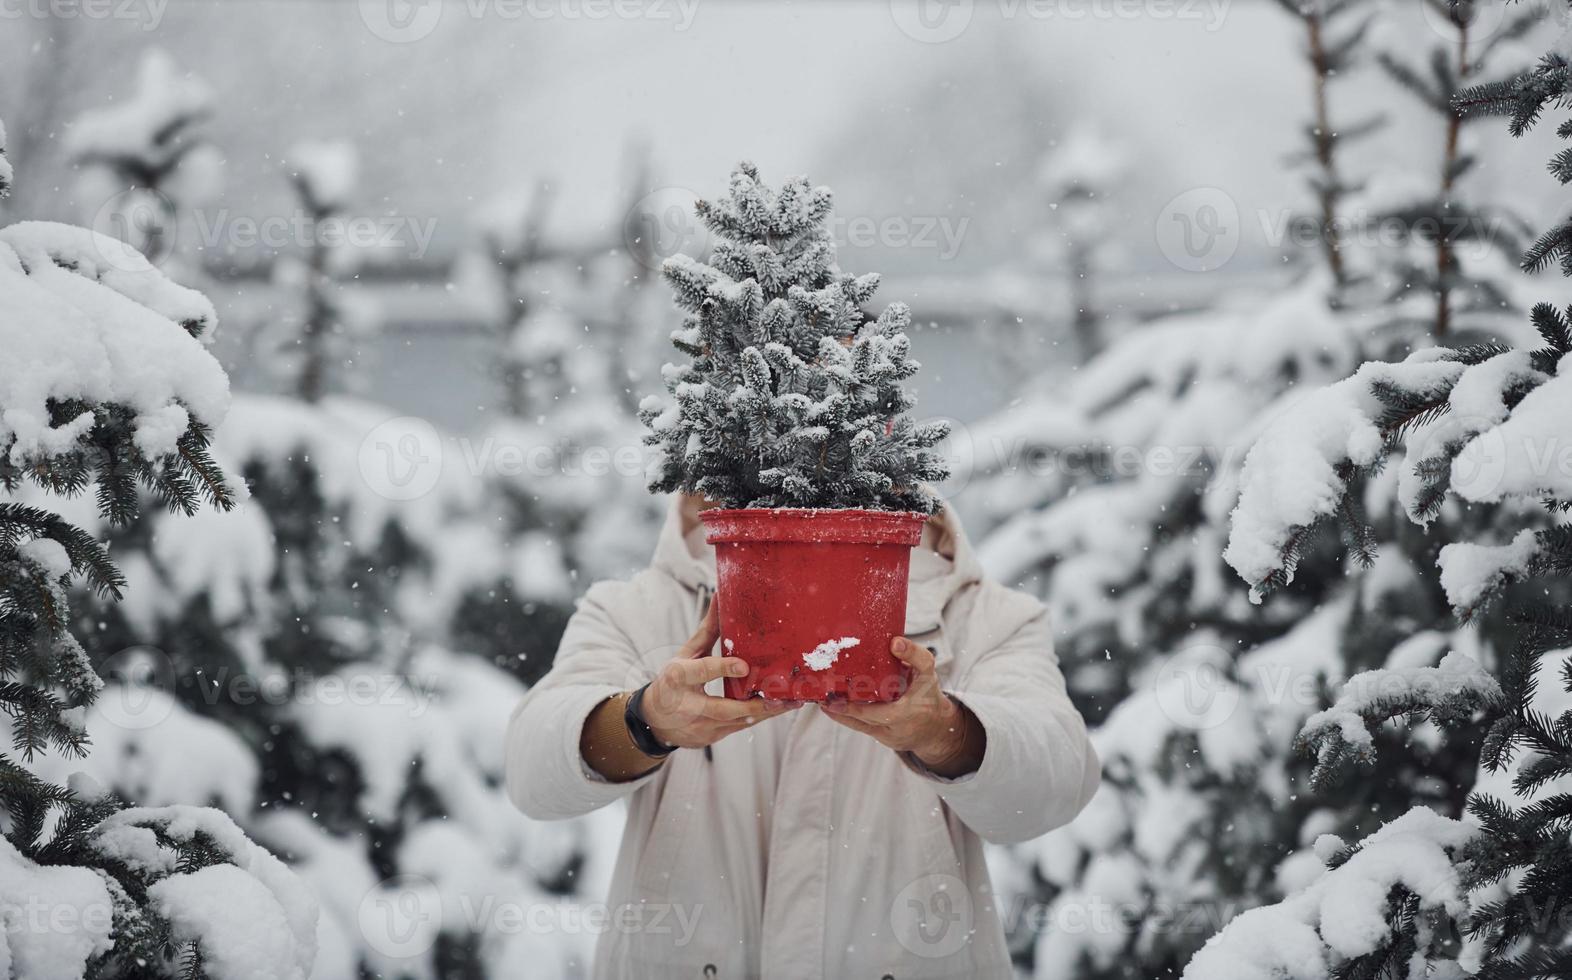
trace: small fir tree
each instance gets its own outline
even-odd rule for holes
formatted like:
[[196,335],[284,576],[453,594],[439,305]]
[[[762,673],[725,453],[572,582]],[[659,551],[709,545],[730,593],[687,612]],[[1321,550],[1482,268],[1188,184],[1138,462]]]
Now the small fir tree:
[[1427,334],[1437,342],[1463,343],[1488,337],[1494,322],[1512,310],[1507,285],[1498,278],[1491,262],[1517,250],[1520,221],[1503,211],[1473,200],[1461,183],[1479,161],[1462,139],[1469,119],[1452,107],[1458,92],[1485,77],[1503,73],[1496,65],[1519,39],[1543,19],[1539,8],[1513,11],[1497,30],[1486,33],[1479,24],[1483,4],[1472,0],[1423,0],[1451,35],[1432,47],[1422,65],[1407,57],[1408,39],[1376,56],[1383,71],[1439,120],[1441,139],[1431,192],[1411,188],[1372,217],[1385,229],[1400,230],[1406,242],[1418,248],[1396,250],[1392,271],[1394,283],[1386,302],[1401,308],[1404,296],[1427,297],[1431,309],[1400,314],[1393,326],[1398,345],[1411,343],[1415,334]]
[[1342,148],[1379,130],[1384,121],[1377,116],[1342,125],[1335,122],[1329,101],[1332,84],[1362,58],[1374,12],[1364,0],[1276,0],[1281,8],[1303,25],[1305,43],[1304,54],[1312,74],[1312,116],[1303,131],[1306,145],[1289,159],[1294,163],[1310,163],[1306,180],[1315,201],[1315,211],[1300,218],[1310,225],[1331,278],[1331,299],[1336,305],[1356,278],[1343,252],[1343,201],[1358,186],[1347,179],[1340,168],[1339,153]]
[[298,346],[298,368],[294,381],[295,394],[304,401],[317,402],[327,393],[336,368],[351,360],[347,345],[348,337],[360,324],[340,290],[338,280],[352,274],[359,260],[354,246],[326,239],[324,229],[347,218],[351,194],[358,179],[358,157],[354,146],[345,140],[300,143],[290,150],[291,181],[313,237],[304,243],[306,255],[302,263],[280,262],[278,272],[302,288],[297,337],[291,338]]
[[649,487],[654,492],[695,492],[728,507],[858,508],[931,512],[938,502],[925,483],[944,479],[948,473],[935,447],[949,432],[945,423],[916,423],[905,415],[914,400],[901,386],[919,367],[908,355],[909,309],[896,302],[870,321],[862,311],[880,283],[877,275],[855,276],[840,272],[828,226],[832,202],[830,190],[794,177],[777,192],[765,186],[752,164],[743,163],[732,175],[727,199],[696,205],[716,241],[709,265],[681,255],[667,261],[663,272],[686,316],[673,344],[693,360],[665,369],[670,404],[651,396],[639,408],[649,432],[645,440],[660,451]]

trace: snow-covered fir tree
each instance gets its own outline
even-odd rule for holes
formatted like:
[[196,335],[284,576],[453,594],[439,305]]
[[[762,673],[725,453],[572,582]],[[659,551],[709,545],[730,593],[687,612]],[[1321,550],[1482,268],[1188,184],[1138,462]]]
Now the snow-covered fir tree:
[[667,261],[663,272],[686,319],[672,341],[691,361],[665,369],[669,402],[650,395],[639,410],[650,431],[646,439],[660,454],[652,469],[651,491],[696,493],[729,507],[816,507],[931,511],[937,502],[926,484],[946,478],[947,470],[935,447],[949,431],[945,423],[916,423],[905,414],[914,402],[902,385],[919,367],[908,355],[910,310],[896,302],[871,321],[862,311],[880,283],[877,274],[857,276],[840,272],[827,224],[833,203],[829,189],[792,177],[777,191],[763,184],[755,167],[745,162],[732,173],[727,198],[697,204],[697,212],[716,240],[708,265],[680,255]]
[[[228,409],[227,379],[204,345],[216,322],[208,300],[171,282],[126,244],[82,228],[28,221],[0,229],[0,332],[8,353],[0,371],[0,667],[11,751],[0,754],[0,807],[5,814],[0,897],[12,911],[43,908],[51,925],[15,921],[0,946],[14,975],[34,977],[235,977],[238,962],[261,957],[279,976],[306,980],[315,961],[317,906],[309,891],[274,857],[252,842],[220,811],[191,806],[130,807],[104,783],[78,770],[63,785],[44,770],[63,759],[67,772],[84,768],[94,741],[88,720],[109,690],[71,630],[68,588],[78,578],[108,598],[119,598],[127,579],[89,529],[61,514],[91,492],[89,512],[118,525],[134,519],[144,491],[186,515],[206,504],[227,511],[243,496],[209,455],[209,435]],[[0,164],[0,194],[9,188],[11,168]],[[237,914],[214,916],[217,901]]]
[[1450,33],[1427,50],[1415,50],[1405,30],[1376,55],[1381,69],[1436,121],[1433,171],[1429,173],[1381,173],[1375,177],[1358,197],[1369,223],[1400,238],[1382,250],[1390,257],[1382,302],[1391,309],[1387,329],[1394,351],[1401,351],[1418,336],[1454,344],[1492,338],[1502,315],[1512,311],[1510,258],[1520,249],[1521,221],[1502,208],[1470,199],[1468,181],[1480,161],[1465,136],[1470,121],[1453,110],[1453,100],[1464,87],[1517,70],[1514,60],[1518,41],[1543,19],[1539,8],[1513,9],[1502,24],[1486,23],[1493,0],[1426,0],[1431,19]]
[[355,146],[344,140],[299,142],[287,155],[291,184],[310,236],[300,244],[305,258],[281,257],[275,268],[275,279],[299,293],[298,307],[283,325],[287,332],[281,340],[291,355],[293,392],[309,403],[324,397],[336,380],[344,380],[344,365],[354,362],[354,337],[366,327],[363,317],[341,288],[341,281],[354,273],[363,258],[350,237],[336,233],[350,216],[351,199],[358,182],[359,160]]
[[1276,0],[1281,8],[1303,26],[1303,55],[1312,77],[1312,112],[1303,129],[1305,145],[1291,156],[1289,161],[1304,168],[1306,184],[1314,200],[1313,207],[1301,211],[1297,220],[1308,225],[1308,238],[1318,244],[1324,268],[1330,273],[1333,303],[1341,303],[1345,291],[1359,278],[1358,271],[1350,268],[1343,250],[1349,217],[1344,206],[1345,198],[1360,185],[1345,174],[1339,158],[1342,150],[1351,143],[1368,137],[1381,128],[1383,121],[1379,115],[1367,115],[1357,119],[1341,119],[1332,107],[1332,89],[1367,53],[1367,34],[1377,10],[1368,0]]
[[[1563,469],[1545,461],[1566,434],[1568,401],[1559,369],[1572,349],[1572,312],[1541,302],[1531,315],[1540,343],[1515,347],[1497,343],[1420,351],[1397,363],[1371,362],[1268,426],[1247,462],[1227,559],[1257,593],[1295,586],[1296,561],[1318,526],[1346,513],[1360,475],[1384,467],[1396,470],[1396,491],[1408,517],[1441,540],[1435,581],[1457,619],[1480,633],[1475,649],[1398,662],[1351,677],[1329,708],[1305,720],[1299,740],[1317,758],[1316,781],[1323,785],[1342,770],[1379,763],[1383,755],[1445,740],[1478,757],[1482,770],[1468,802],[1469,817],[1422,804],[1350,844],[1330,834],[1316,842],[1315,854],[1325,866],[1281,903],[1244,914],[1195,958],[1185,976],[1210,979],[1222,968],[1251,976],[1291,967],[1338,978],[1398,975],[1547,979],[1572,972],[1565,915],[1572,856],[1567,827],[1572,805],[1572,698],[1566,517],[1572,492]],[[1553,52],[1527,73],[1457,93],[1453,105],[1471,115],[1508,114],[1518,136],[1571,91],[1564,54]],[[1523,257],[1525,271],[1538,271],[1558,255],[1554,228]],[[1422,723],[1456,730],[1378,749],[1380,735],[1395,728],[1420,733]],[[1481,717],[1491,719],[1487,735],[1478,732]],[[1572,172],[1550,168],[1566,184]]]
[[85,171],[81,191],[90,208],[109,208],[113,213],[100,215],[114,232],[155,262],[162,262],[175,246],[183,198],[203,195],[212,181],[214,152],[199,131],[213,111],[213,93],[204,81],[179,71],[170,55],[160,49],[148,49],[140,61],[135,92],[126,99],[90,109],[75,120],[66,130],[65,145],[74,163]]
[[[1331,686],[1394,658],[1423,662],[1444,642],[1449,612],[1439,592],[1417,589],[1426,543],[1392,546],[1367,573],[1321,541],[1303,554],[1298,589],[1283,603],[1254,609],[1230,588],[1222,554],[1242,460],[1264,421],[1288,409],[1306,388],[1334,381],[1388,348],[1385,314],[1360,287],[1373,260],[1347,247],[1349,195],[1360,188],[1340,154],[1352,137],[1377,133],[1375,123],[1336,127],[1327,87],[1361,56],[1370,11],[1344,4],[1289,8],[1305,24],[1312,80],[1309,145],[1300,157],[1316,200],[1307,219],[1318,247],[1293,284],[1270,297],[1237,297],[1212,310],[1161,319],[1137,328],[1054,392],[1034,395],[971,433],[986,467],[962,502],[1000,521],[982,543],[983,562],[996,574],[1042,592],[1054,611],[1059,655],[1105,762],[1104,790],[1093,804],[1101,816],[1056,833],[1032,848],[1033,876],[1020,886],[1049,901],[1050,918],[1110,903],[1125,910],[1117,928],[1078,932],[1048,928],[1035,943],[1039,976],[1143,977],[1178,971],[1205,938],[1240,910],[1274,900],[1303,879],[1317,835],[1366,833],[1412,806],[1413,788],[1440,807],[1461,806],[1473,762],[1452,743],[1410,753],[1383,753],[1377,774],[1323,797],[1309,792],[1313,768],[1293,746],[1304,719],[1331,704]],[[1368,506],[1376,526],[1371,543],[1401,534],[1392,485],[1377,482],[1352,503]]]
[[1030,244],[1039,270],[1054,269],[1063,277],[1067,302],[1064,319],[1070,324],[1078,361],[1085,363],[1107,346],[1111,311],[1103,308],[1097,285],[1099,277],[1107,273],[1116,257],[1114,241],[1120,218],[1114,206],[1120,191],[1130,174],[1130,160],[1125,148],[1096,129],[1082,123],[1068,133],[1044,158],[1038,172],[1041,194],[1047,206],[1042,229]]
[[[514,552],[490,518],[481,483],[463,475],[456,447],[431,491],[410,501],[384,495],[366,467],[382,466],[369,435],[399,412],[355,398],[325,392],[318,400],[239,394],[213,437],[215,452],[251,489],[245,508],[176,520],[154,512],[115,532],[115,553],[125,568],[130,601],[111,605],[83,595],[75,616],[90,654],[116,665],[127,695],[160,721],[127,728],[113,711],[88,710],[83,725],[100,750],[77,765],[51,754],[41,768],[61,775],[81,768],[121,795],[149,805],[213,802],[293,865],[321,905],[316,976],[505,976],[521,960],[546,977],[577,975],[593,937],[546,934],[505,935],[455,913],[423,944],[404,946],[363,929],[361,912],[423,900],[400,876],[419,875],[449,911],[500,900],[526,907],[567,907],[603,886],[613,849],[615,813],[557,826],[520,819],[501,791],[500,748],[493,737],[524,690],[520,675],[545,660],[555,636],[509,646],[504,657],[472,641],[483,624],[458,612],[478,579],[493,580]],[[326,153],[312,177],[310,200],[344,199],[348,169],[342,154]],[[334,303],[346,256],[324,255],[323,297]],[[353,381],[335,361],[324,376],[336,386]],[[310,281],[283,274],[301,287],[302,309],[311,308]],[[550,578],[560,593],[567,573],[558,569]]]

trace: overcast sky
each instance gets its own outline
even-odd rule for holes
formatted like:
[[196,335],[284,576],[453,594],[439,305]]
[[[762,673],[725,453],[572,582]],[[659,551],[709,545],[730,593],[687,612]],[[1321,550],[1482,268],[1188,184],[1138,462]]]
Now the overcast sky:
[[[1308,116],[1309,79],[1298,57],[1299,29],[1274,5],[1255,0],[1063,0],[953,0],[784,3],[652,0],[619,18],[612,0],[328,0],[122,0],[149,5],[144,21],[7,22],[0,34],[0,113],[14,118],[23,95],[21,76],[62,57],[72,80],[61,115],[115,97],[144,47],[159,45],[219,90],[222,108],[209,129],[228,157],[227,206],[266,213],[289,206],[278,160],[299,138],[352,137],[365,155],[364,207],[437,217],[439,248],[465,239],[467,217],[494,197],[544,175],[558,186],[558,229],[578,234],[619,223],[625,204],[628,148],[647,140],[658,184],[713,194],[736,159],[751,158],[773,176],[804,172],[837,188],[842,213],[879,219],[894,214],[969,223],[960,261],[938,264],[943,247],[886,249],[876,260],[917,274],[992,267],[1041,222],[1028,185],[1042,152],[1077,120],[1093,120],[1129,147],[1137,165],[1120,206],[1134,269],[1161,263],[1151,233],[1166,201],[1193,187],[1220,187],[1239,206],[1245,229],[1242,268],[1272,259],[1252,250],[1262,216],[1303,198],[1299,179],[1281,163]],[[1371,165],[1424,164],[1440,134],[1404,97],[1366,71],[1334,88],[1334,111],[1344,122],[1383,110],[1401,125],[1369,152]],[[1435,37],[1413,13],[1403,42],[1422,52]],[[1554,184],[1496,177],[1540,201],[1553,200]],[[1512,153],[1503,133],[1481,131],[1486,145]]]

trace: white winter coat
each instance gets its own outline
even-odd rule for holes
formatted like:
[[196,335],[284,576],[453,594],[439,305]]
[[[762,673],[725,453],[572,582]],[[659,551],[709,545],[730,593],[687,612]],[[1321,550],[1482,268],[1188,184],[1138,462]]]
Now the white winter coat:
[[537,819],[569,818],[626,798],[629,812],[596,955],[595,978],[818,980],[1010,977],[1000,910],[993,900],[981,842],[1022,842],[1065,824],[1083,808],[1099,783],[1100,767],[1058,668],[1043,607],[1030,597],[985,580],[951,510],[931,520],[924,553],[914,555],[906,631],[916,642],[935,649],[941,684],[976,715],[986,731],[986,753],[977,773],[946,781],[867,737],[836,724],[811,704],[724,739],[706,751],[679,749],[656,771],[630,783],[608,783],[586,768],[580,753],[580,731],[590,711],[610,695],[648,682],[695,629],[714,587],[713,550],[688,535],[694,516],[675,500],[650,567],[627,581],[602,582],[589,590],[569,624],[551,670],[522,700],[506,733],[506,785],[521,811]]

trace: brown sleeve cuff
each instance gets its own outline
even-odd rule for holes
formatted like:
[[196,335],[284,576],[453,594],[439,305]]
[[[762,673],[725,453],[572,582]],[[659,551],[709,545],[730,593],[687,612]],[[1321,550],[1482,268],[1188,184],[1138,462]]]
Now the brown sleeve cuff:
[[592,710],[586,720],[581,732],[580,749],[586,764],[610,782],[626,782],[647,774],[659,766],[665,759],[646,755],[638,749],[628,731],[625,719],[625,710],[631,692],[621,692],[603,701]]
[[944,778],[953,779],[975,772],[980,768],[986,749],[987,740],[985,728],[973,712],[957,699],[951,697],[951,701],[959,708],[961,719],[960,730],[947,751],[941,756],[933,760],[919,759],[923,766],[934,774]]

